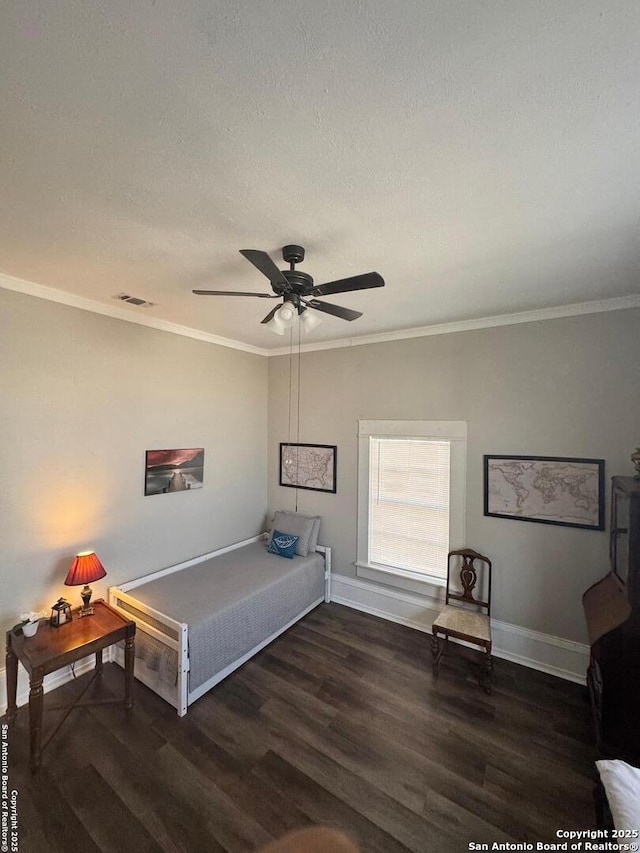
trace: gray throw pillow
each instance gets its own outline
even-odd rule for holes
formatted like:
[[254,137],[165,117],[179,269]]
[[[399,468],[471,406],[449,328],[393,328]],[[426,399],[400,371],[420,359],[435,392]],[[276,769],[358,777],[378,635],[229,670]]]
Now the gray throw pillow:
[[317,547],[319,536],[321,520],[320,516],[312,517],[314,521],[314,524],[310,540],[309,549],[310,552],[315,552]]
[[313,521],[313,526],[309,542],[309,546],[308,553],[316,553],[319,536],[321,521],[321,516],[306,516],[290,511],[280,511],[287,515],[299,518],[305,518]]
[[[272,539],[274,529],[293,536],[298,536],[298,540],[296,544],[296,554],[300,556],[307,556],[310,550],[314,550],[317,543],[317,531],[313,548],[311,548],[312,539],[317,518],[304,516],[294,513],[283,511],[276,511],[273,520],[271,527],[269,541]],[[319,522],[317,526],[319,531]]]

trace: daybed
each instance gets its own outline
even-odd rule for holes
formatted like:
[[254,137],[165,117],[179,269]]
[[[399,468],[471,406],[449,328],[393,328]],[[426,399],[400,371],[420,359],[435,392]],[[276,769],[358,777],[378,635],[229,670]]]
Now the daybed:
[[[186,714],[188,706],[323,601],[330,601],[331,548],[316,545],[304,556],[298,553],[290,559],[268,552],[262,535],[109,589],[110,604],[136,620],[137,626],[135,676],[176,708],[180,717]],[[122,650],[116,650],[116,662],[123,664]]]

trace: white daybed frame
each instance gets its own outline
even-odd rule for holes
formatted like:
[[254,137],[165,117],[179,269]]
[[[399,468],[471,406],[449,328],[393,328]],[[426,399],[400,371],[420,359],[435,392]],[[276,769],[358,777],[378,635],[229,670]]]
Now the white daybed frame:
[[[136,666],[135,677],[175,707],[179,716],[185,716],[189,705],[195,701],[322,602],[331,600],[331,547],[317,545],[316,551],[323,556],[325,564],[325,594],[313,602],[295,617],[249,651],[192,691],[189,690],[189,647],[188,624],[179,622],[147,605],[130,593],[138,587],[166,575],[187,569],[204,561],[256,542],[268,536],[263,534],[158,571],[109,590],[109,604],[127,617],[136,619],[137,630],[146,633],[162,644],[177,652],[178,666],[176,688],[172,691],[169,687],[146,675],[142,667]],[[120,649],[115,649],[115,661],[123,666],[123,655]]]

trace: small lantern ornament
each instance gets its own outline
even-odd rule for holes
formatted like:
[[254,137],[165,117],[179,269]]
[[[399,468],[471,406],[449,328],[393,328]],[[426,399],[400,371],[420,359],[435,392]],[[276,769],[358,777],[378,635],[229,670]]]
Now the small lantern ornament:
[[51,608],[51,612],[50,623],[52,627],[58,627],[72,620],[71,605],[64,598],[60,598]]

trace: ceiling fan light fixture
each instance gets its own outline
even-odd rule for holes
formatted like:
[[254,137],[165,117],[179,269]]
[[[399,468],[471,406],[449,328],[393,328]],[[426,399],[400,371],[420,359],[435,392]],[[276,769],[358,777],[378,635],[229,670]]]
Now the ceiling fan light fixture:
[[297,313],[296,309],[292,302],[286,300],[283,305],[274,312],[272,318],[265,326],[276,334],[283,336],[286,330],[292,325],[295,320]]
[[265,327],[276,334],[283,336],[287,327],[280,320],[276,312],[268,323],[265,323]]
[[307,308],[300,316],[300,323],[304,332],[308,333],[318,326],[322,322],[316,313]]
[[278,310],[275,315],[281,323],[288,327],[293,323],[297,313],[296,309],[292,302],[286,300],[283,305]]

